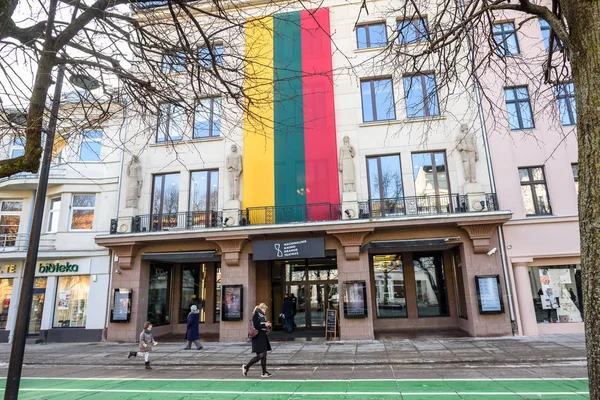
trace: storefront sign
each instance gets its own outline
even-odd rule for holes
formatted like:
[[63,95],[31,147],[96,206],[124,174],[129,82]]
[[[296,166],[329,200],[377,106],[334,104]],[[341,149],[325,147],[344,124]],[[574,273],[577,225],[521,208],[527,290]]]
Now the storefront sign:
[[243,285],[224,285],[222,288],[222,303],[221,307],[222,317],[222,321],[239,321],[243,320]]
[[66,273],[79,272],[79,264],[72,264],[68,262],[64,263],[58,262],[56,263],[40,263],[39,266],[38,271],[40,274],[49,273]]
[[325,257],[325,247],[324,238],[309,238],[305,239],[272,240],[266,241],[253,241],[253,260],[279,260],[292,259],[315,258],[320,258]]
[[499,314],[504,313],[504,306],[501,297],[500,280],[499,275],[492,275],[488,276],[475,276],[478,297],[479,309],[480,314]]
[[343,292],[344,300],[344,318],[367,318],[366,287],[366,281],[346,281],[343,286],[344,294]]
[[130,322],[131,308],[132,293],[132,289],[124,288],[114,288],[113,306],[111,312],[111,322]]
[[3,265],[0,265],[0,274],[12,274],[16,273],[16,269],[17,265],[15,264],[7,264]]

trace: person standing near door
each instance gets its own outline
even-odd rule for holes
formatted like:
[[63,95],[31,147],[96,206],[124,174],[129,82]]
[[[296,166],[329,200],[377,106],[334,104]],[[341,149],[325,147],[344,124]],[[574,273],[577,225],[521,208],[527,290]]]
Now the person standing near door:
[[190,350],[193,341],[196,346],[197,350],[201,350],[203,347],[199,340],[199,311],[196,305],[191,305],[190,309],[190,313],[188,314],[187,323],[186,334],[185,338],[187,342],[187,346],[183,350]]
[[273,375],[266,370],[267,360],[267,352],[272,350],[271,348],[267,332],[272,326],[271,322],[267,321],[266,312],[268,308],[263,302],[255,307],[252,319],[252,323],[254,327],[258,332],[258,334],[252,338],[252,352],[256,353],[256,356],[247,363],[242,365],[243,375],[246,376],[250,367],[259,361],[261,361],[262,373],[261,377],[267,378]]
[[283,304],[283,308],[282,313],[284,317],[284,323],[287,329],[287,333],[292,332],[293,307],[293,301],[289,294],[290,293],[286,293]]
[[297,298],[294,293],[291,293],[290,296],[292,300],[293,305],[292,314],[292,327],[294,330],[297,326],[295,322],[295,316],[297,312]]

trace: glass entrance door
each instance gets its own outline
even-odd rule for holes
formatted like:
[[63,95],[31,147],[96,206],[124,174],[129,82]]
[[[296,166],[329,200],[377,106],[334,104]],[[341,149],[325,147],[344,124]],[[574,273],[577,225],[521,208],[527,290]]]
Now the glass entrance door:
[[33,289],[32,302],[29,322],[28,335],[39,335],[41,325],[43,309],[45,294],[45,289]]
[[324,328],[326,323],[325,318],[327,309],[338,309],[338,288],[337,283],[321,284],[313,284],[309,285],[310,299],[310,326],[313,328]]
[[289,288],[290,297],[293,294],[296,298],[296,313],[294,316],[294,322],[297,328],[307,328],[306,307],[307,293],[305,285],[291,285]]

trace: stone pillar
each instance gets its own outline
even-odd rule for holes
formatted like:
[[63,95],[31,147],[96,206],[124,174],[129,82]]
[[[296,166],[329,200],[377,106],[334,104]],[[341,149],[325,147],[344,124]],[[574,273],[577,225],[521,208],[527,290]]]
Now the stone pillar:
[[356,192],[343,192],[342,195],[342,206],[341,204],[342,219],[356,219],[360,217],[359,212],[358,197]]
[[238,226],[240,223],[239,219],[240,215],[240,210],[241,204],[239,200],[226,200],[224,205],[223,212],[223,224],[226,226]]
[[[339,239],[343,247],[343,254],[338,254],[338,282],[340,309],[339,311],[340,327],[340,338],[343,340],[374,340],[374,331],[372,299],[372,294],[370,280],[370,274],[368,253],[360,254],[360,247],[364,239],[371,231],[338,231],[328,232]],[[367,318],[353,319],[344,318],[343,301],[344,296],[343,289],[343,283],[347,281],[365,281],[367,289],[366,303],[367,305]]]
[[225,286],[230,285],[243,285],[243,310],[242,308],[243,321],[220,321],[220,341],[225,342],[246,342],[248,322],[252,316],[252,312],[256,304],[256,274],[254,262],[250,261],[248,249],[244,250],[244,246],[247,242],[247,236],[231,239],[213,241],[220,247],[222,255],[221,268],[221,272],[222,292]]
[[516,296],[519,306],[522,331],[524,336],[533,336],[538,335],[538,330],[531,290],[531,286],[527,267],[532,260],[512,260],[516,291]]

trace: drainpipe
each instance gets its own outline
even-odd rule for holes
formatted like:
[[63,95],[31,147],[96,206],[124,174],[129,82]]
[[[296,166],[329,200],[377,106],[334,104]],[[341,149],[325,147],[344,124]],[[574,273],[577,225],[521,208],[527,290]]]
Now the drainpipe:
[[[475,71],[473,71],[472,77],[477,105],[479,121],[481,126],[484,147],[486,158],[486,163],[492,191],[496,195],[496,184],[491,159],[491,154],[489,146],[488,134],[481,99],[480,86]],[[516,321],[512,286],[509,277],[509,271],[506,253],[503,229],[502,226],[498,226],[498,232],[500,252],[505,284],[506,289],[513,335],[515,334],[515,323]],[[473,48],[467,25],[466,26],[468,50],[468,60],[472,66],[474,62],[473,57]],[[461,19],[464,17],[464,0],[457,0],[462,14]]]

